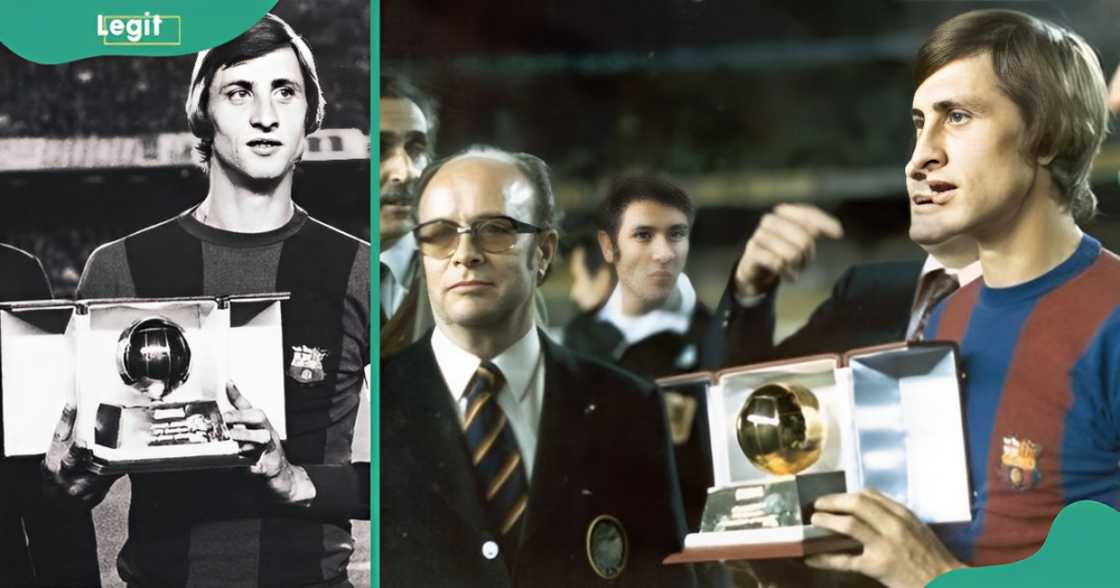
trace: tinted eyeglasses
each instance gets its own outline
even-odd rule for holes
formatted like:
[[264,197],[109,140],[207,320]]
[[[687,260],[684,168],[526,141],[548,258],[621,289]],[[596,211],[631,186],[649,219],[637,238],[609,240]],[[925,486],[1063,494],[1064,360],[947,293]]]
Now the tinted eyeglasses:
[[518,234],[537,234],[545,229],[505,216],[497,216],[476,220],[465,226],[443,219],[430,221],[416,226],[413,231],[421,253],[430,257],[442,259],[451,257],[459,246],[460,236],[467,233],[471,233],[478,247],[487,253],[502,253],[510,250],[515,245]]

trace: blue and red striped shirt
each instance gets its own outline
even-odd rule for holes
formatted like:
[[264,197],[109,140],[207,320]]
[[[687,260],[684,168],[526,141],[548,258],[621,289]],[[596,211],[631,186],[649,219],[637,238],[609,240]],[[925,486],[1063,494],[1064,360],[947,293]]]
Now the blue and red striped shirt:
[[1086,235],[1070,258],[1038,278],[1010,288],[991,288],[977,281],[961,289],[936,309],[926,330],[927,338],[958,341],[965,375],[964,408],[970,474],[973,491],[973,522],[937,529],[949,549],[963,561],[977,565],[1004,563],[1029,557],[1041,546],[1057,513],[1067,504],[1089,498],[1115,507],[1120,496],[1120,290],[1120,258]]

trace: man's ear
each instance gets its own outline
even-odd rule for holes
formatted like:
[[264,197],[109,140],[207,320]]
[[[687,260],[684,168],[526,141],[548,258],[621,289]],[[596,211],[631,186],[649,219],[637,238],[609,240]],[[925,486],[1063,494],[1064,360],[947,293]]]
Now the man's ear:
[[558,250],[558,244],[559,238],[556,230],[549,229],[540,236],[537,246],[538,251],[541,256],[537,270],[538,274],[538,281],[543,280],[548,273],[548,269],[554,260]]
[[607,263],[614,264],[616,261],[615,257],[614,244],[613,244],[609,234],[603,230],[599,230],[597,233],[597,237],[603,258]]

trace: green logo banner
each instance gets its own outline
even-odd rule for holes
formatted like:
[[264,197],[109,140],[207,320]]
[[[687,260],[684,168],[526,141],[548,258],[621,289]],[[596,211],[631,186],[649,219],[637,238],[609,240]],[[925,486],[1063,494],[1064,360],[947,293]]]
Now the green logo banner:
[[0,42],[25,59],[44,64],[56,64],[92,57],[110,55],[151,56],[172,56],[192,53],[221,44],[248,29],[276,4],[277,0],[196,1],[154,0],[111,0],[92,2],[85,0],[14,1],[5,6],[0,21]]

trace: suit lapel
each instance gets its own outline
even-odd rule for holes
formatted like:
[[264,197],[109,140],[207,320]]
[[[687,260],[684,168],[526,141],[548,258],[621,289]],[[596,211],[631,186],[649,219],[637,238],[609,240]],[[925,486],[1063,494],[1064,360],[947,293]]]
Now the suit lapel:
[[[527,543],[540,531],[547,533],[548,513],[574,491],[574,487],[582,483],[581,475],[593,434],[586,421],[595,410],[588,410],[589,398],[586,383],[581,383],[569,362],[567,352],[555,344],[544,333],[540,334],[545,372],[544,402],[540,419],[538,441],[522,543]],[[573,512],[565,515],[579,516]]]
[[415,253],[410,266],[411,286],[407,295],[392,317],[383,318],[380,340],[381,357],[388,357],[402,350],[412,343],[419,340],[434,324],[428,300],[425,281],[419,253]]
[[426,336],[409,351],[417,360],[408,364],[416,366],[410,373],[409,386],[400,390],[386,390],[381,394],[404,394],[408,397],[398,404],[406,414],[400,421],[407,425],[401,433],[400,450],[413,465],[416,480],[430,480],[432,491],[450,506],[450,510],[462,518],[468,527],[485,530],[488,526],[481,502],[473,469],[470,463],[455,407],[434,357],[429,341]]

